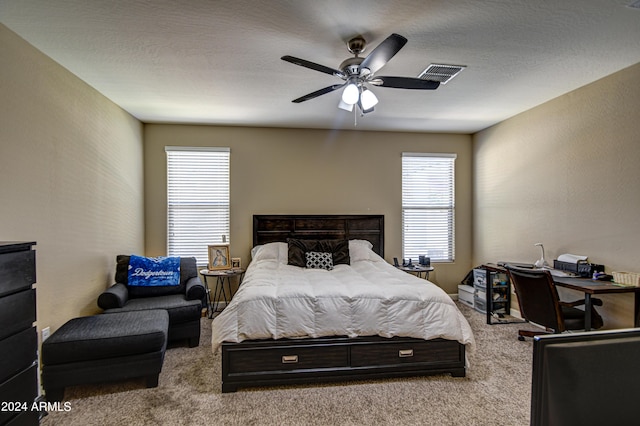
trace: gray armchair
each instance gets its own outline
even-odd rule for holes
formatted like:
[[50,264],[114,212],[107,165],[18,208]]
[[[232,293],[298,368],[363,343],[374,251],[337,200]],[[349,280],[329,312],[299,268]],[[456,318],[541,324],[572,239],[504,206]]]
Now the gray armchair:
[[100,295],[97,302],[98,306],[104,310],[106,314],[118,312],[163,309],[167,310],[169,318],[168,341],[172,341],[188,339],[189,347],[199,346],[200,332],[200,322],[205,294],[205,289],[198,275],[196,261],[194,257],[180,259],[180,285],[168,286],[139,287],[128,285],[128,272],[130,255],[118,255],[117,260],[115,283]]

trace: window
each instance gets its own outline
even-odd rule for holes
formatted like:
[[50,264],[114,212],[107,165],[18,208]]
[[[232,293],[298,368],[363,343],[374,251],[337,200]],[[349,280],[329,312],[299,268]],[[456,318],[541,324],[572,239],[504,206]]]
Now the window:
[[425,255],[430,257],[432,261],[450,262],[454,261],[454,223],[455,205],[454,176],[455,154],[439,154],[403,153],[402,162],[402,215],[403,237],[403,258],[417,260],[419,255]]
[[229,178],[230,148],[210,148],[166,147],[167,161],[167,250],[168,256],[177,256],[196,257],[198,265],[205,265],[208,261],[208,245],[222,243],[224,236],[229,243],[230,215],[230,188]]

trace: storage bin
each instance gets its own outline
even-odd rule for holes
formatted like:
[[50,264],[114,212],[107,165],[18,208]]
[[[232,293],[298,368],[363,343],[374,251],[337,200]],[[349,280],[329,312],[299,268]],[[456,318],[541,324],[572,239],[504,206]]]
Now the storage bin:
[[474,307],[474,288],[471,286],[462,284],[464,285],[458,285],[458,300],[463,303],[471,307]]
[[488,272],[483,269],[474,269],[473,272],[474,281],[474,285],[475,287],[479,287],[486,288],[487,277],[487,273]]
[[479,312],[484,313],[486,313],[486,300],[484,300],[478,299],[477,296],[474,300],[474,309]]

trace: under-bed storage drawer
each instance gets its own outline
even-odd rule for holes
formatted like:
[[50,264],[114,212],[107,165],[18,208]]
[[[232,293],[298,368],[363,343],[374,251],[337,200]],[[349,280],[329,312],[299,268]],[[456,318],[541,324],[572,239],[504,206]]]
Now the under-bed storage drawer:
[[353,345],[351,349],[351,367],[380,366],[404,364],[425,363],[436,363],[440,362],[449,363],[456,360],[461,360],[462,356],[459,344],[455,341],[438,340],[432,341],[414,341],[405,342],[397,341],[364,345]]
[[344,367],[348,366],[348,346],[327,347],[304,345],[292,345],[284,348],[270,348],[246,350],[235,350],[228,366],[230,374],[236,373],[277,371]]
[[322,381],[357,380],[435,374],[450,374],[455,377],[465,377],[465,346],[457,342],[438,339],[428,341],[403,337],[385,338],[377,336],[355,338],[341,337],[332,337],[312,339],[247,341],[239,343],[222,343],[222,392],[234,392],[240,387],[262,386],[307,383],[316,383]]

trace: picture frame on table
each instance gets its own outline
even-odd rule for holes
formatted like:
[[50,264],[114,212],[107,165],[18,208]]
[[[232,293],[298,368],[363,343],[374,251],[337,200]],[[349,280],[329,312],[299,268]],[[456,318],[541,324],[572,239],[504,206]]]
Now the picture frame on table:
[[231,258],[232,268],[235,269],[241,269],[241,258]]
[[230,250],[228,244],[217,244],[215,245],[208,245],[208,269],[213,271],[231,269],[232,265],[230,255]]

